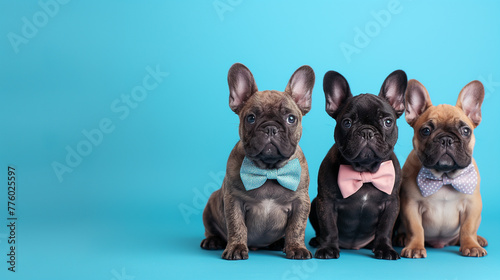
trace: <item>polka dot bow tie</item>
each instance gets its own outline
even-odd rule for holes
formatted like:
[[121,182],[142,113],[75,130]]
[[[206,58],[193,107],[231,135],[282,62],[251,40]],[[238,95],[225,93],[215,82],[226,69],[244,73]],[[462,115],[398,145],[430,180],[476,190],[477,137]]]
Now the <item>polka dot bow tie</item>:
[[472,194],[476,188],[478,180],[478,176],[474,165],[471,163],[470,165],[463,169],[460,175],[454,178],[450,178],[445,174],[442,175],[442,177],[437,177],[428,169],[424,167],[420,170],[417,179],[417,183],[420,189],[422,196],[425,197],[429,196],[435,193],[444,185],[449,185],[453,186],[456,190],[465,194]]
[[300,182],[301,172],[301,166],[298,158],[291,160],[284,166],[278,169],[263,169],[259,168],[249,159],[245,156],[240,171],[240,176],[246,190],[248,191],[259,188],[269,179],[276,179],[280,185],[293,191],[296,191]]

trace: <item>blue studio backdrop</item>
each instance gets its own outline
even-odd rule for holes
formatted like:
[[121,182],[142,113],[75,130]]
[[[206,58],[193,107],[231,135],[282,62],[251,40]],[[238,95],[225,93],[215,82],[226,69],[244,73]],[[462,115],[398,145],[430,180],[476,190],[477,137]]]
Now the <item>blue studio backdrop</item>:
[[[386,279],[394,277],[409,279],[492,279],[500,273],[499,203],[498,172],[499,144],[498,109],[500,102],[500,1],[422,1],[400,0],[360,1],[261,1],[233,0],[185,1],[101,1],[39,0],[39,1],[0,1],[0,187],[0,279],[346,279]],[[231,262],[220,259],[222,251],[202,251],[199,245],[204,236],[202,212],[210,193],[220,187],[229,153],[238,139],[238,118],[228,107],[227,71],[234,62],[241,62],[251,70],[260,89],[283,90],[293,72],[302,65],[310,65],[316,73],[311,112],[303,118],[303,134],[300,144],[308,161],[311,176],[310,199],[317,195],[317,174],[321,161],[332,144],[335,121],[326,114],[322,80],[327,70],[335,70],[347,77],[353,93],[378,93],[384,79],[394,70],[401,69],[428,88],[433,104],[455,104],[459,91],[473,79],[484,83],[486,94],[482,108],[483,120],[475,131],[476,141],[474,156],[479,166],[483,201],[482,222],[478,232],[489,240],[488,255],[483,258],[467,258],[460,255],[456,246],[429,250],[426,259],[375,260],[369,250],[343,250],[338,260],[287,260],[281,252],[251,251],[248,260]],[[399,139],[395,151],[402,165],[411,148],[413,132],[402,116],[398,121]],[[309,223],[306,229],[306,242],[315,234]]]

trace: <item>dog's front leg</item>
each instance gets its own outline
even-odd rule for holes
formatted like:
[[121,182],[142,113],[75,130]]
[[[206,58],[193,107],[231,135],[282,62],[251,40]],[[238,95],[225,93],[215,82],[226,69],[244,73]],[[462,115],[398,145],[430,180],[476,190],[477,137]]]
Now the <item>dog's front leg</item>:
[[238,198],[226,193],[224,196],[224,213],[226,221],[228,237],[227,245],[222,255],[222,259],[233,260],[237,260],[248,259],[247,234],[247,228],[245,222],[245,215],[242,202]]
[[408,258],[425,258],[426,256],[425,242],[424,231],[422,223],[422,215],[419,210],[418,202],[412,200],[405,196],[404,192],[401,197],[401,215],[403,224],[406,230],[405,247],[402,249],[401,256]]
[[400,258],[399,254],[394,250],[391,244],[391,237],[395,222],[399,213],[399,202],[397,198],[392,198],[387,201],[385,209],[381,216],[378,224],[374,242],[373,247],[373,251],[377,259],[396,260]]
[[[460,214],[460,252],[465,256],[481,257],[487,255],[486,250],[478,243],[477,230],[478,230],[481,218],[482,203],[481,196],[477,193],[475,193],[470,201],[467,205],[465,211]],[[487,243],[485,239],[483,243]],[[477,192],[480,190],[475,190]]]
[[317,204],[317,211],[319,230],[319,234],[318,238],[319,246],[315,253],[315,258],[324,259],[339,258],[340,254],[339,243],[339,239],[337,223],[337,218],[338,216],[337,209],[334,208],[333,198],[329,198],[325,199],[322,197],[318,196],[316,206]]
[[307,223],[307,219],[310,211],[310,207],[309,196],[305,196],[305,199],[298,199],[292,203],[292,210],[291,214],[288,219],[285,235],[285,244],[284,251],[286,254],[286,258],[293,259],[310,259],[312,256],[311,252],[305,247],[305,230]]

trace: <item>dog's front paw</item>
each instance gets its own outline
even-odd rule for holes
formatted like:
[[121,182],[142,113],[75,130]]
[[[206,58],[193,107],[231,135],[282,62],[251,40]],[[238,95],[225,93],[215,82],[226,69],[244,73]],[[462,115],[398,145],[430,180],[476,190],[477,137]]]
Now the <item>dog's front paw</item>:
[[219,237],[215,236],[210,236],[203,240],[200,245],[201,247],[202,248],[208,250],[217,250],[224,249],[226,246],[226,241],[223,239]]
[[426,249],[423,247],[406,247],[402,249],[401,256],[407,258],[425,258],[426,256]]
[[228,244],[222,255],[222,258],[228,260],[241,260],[248,259],[248,247],[244,244]]
[[286,254],[286,258],[291,259],[308,259],[312,258],[312,253],[304,246],[292,246],[288,247],[285,247],[284,251]]
[[335,259],[339,258],[340,254],[340,249],[337,247],[320,247],[322,248],[318,248],[315,253],[315,258],[322,259]]
[[378,259],[395,260],[400,259],[400,258],[399,254],[391,247],[386,245],[384,246],[380,246],[376,248],[373,249],[374,255],[375,253],[375,258]]
[[460,249],[459,249],[463,256],[478,257],[482,257],[487,255],[487,251],[484,248],[480,247],[460,247]]

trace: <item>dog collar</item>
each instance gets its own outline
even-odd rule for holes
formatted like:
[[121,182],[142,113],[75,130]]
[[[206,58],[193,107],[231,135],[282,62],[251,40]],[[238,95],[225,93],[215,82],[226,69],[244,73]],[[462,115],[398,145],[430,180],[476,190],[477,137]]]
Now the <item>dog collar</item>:
[[429,168],[422,167],[417,177],[417,184],[420,190],[423,197],[429,196],[435,193],[444,185],[449,185],[453,186],[456,190],[465,194],[472,194],[477,186],[478,179],[478,175],[476,171],[475,167],[472,163],[464,169],[458,176],[454,178],[450,178],[444,173],[441,177],[436,177]]
[[263,169],[259,168],[249,159],[245,156],[240,171],[240,176],[246,190],[249,191],[260,187],[269,179],[276,179],[280,185],[293,191],[296,191],[300,182],[301,172],[302,170],[298,157],[290,161],[284,166],[278,169]]
[[388,194],[391,194],[395,181],[395,169],[392,160],[382,162],[377,172],[373,173],[369,172],[359,172],[354,170],[351,165],[340,165],[337,182],[343,197],[346,198],[357,192],[362,187],[364,183],[371,183],[378,189]]

